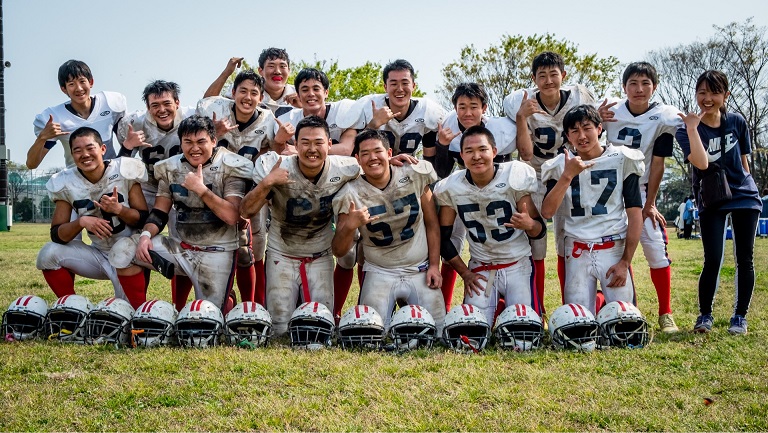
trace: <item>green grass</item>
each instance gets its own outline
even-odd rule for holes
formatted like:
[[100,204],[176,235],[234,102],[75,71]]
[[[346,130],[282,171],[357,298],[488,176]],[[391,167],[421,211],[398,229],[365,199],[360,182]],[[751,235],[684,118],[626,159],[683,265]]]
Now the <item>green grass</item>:
[[[714,332],[705,336],[688,333],[697,314],[697,281],[702,262],[701,242],[677,240],[671,231],[670,255],[673,260],[673,305],[677,322],[685,331],[672,336],[656,335],[652,344],[643,350],[609,350],[586,354],[549,350],[520,354],[489,349],[480,355],[459,354],[440,349],[402,354],[352,353],[336,349],[307,352],[277,346],[251,351],[225,347],[206,350],[157,349],[128,350],[38,342],[0,344],[0,431],[295,430],[352,431],[361,430],[449,430],[474,431],[541,430],[672,430],[699,431],[768,430],[768,346],[766,330],[768,240],[757,239],[755,253],[757,282],[750,315],[750,334],[735,338],[726,332],[734,295],[732,247],[729,240],[721,285],[716,299]],[[36,294],[51,302],[55,298],[34,266],[36,252],[48,237],[48,226],[16,224],[10,232],[0,232],[0,311],[19,295]],[[657,319],[656,297],[641,250],[633,261],[641,309],[654,326]],[[113,293],[109,282],[78,280],[77,291],[96,301]],[[547,259],[547,307],[551,312],[558,305],[559,297],[554,257]],[[169,299],[168,282],[155,274],[148,296]],[[458,287],[453,304],[461,300]],[[348,305],[355,299],[354,287]]]

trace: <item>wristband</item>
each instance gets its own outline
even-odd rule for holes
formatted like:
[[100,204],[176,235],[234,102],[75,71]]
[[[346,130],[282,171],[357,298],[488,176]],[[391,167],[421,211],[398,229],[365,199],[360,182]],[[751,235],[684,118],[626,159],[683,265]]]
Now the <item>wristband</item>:
[[147,237],[151,239],[152,236],[150,232],[146,230],[144,230],[140,235],[140,237]]

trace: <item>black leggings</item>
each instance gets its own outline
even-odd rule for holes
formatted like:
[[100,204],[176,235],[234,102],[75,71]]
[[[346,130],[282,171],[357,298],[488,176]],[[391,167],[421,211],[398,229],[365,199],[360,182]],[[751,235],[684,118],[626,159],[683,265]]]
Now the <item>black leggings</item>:
[[754,288],[755,278],[753,263],[753,253],[756,229],[760,211],[752,209],[740,209],[728,211],[717,211],[701,212],[700,217],[701,236],[704,252],[704,264],[699,280],[699,308],[700,314],[712,314],[714,299],[719,283],[719,275],[724,255],[725,233],[725,227],[727,216],[730,212],[733,232],[734,253],[736,265],[736,277],[735,286],[736,290],[734,314],[745,316],[748,310]]

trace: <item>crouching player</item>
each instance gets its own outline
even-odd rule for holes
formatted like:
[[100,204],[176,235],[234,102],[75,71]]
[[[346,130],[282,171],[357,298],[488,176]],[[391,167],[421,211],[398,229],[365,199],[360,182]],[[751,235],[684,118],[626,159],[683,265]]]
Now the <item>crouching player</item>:
[[333,201],[334,212],[339,216],[332,245],[334,254],[342,258],[354,244],[355,231],[359,230],[365,260],[364,269],[366,276],[362,285],[359,303],[373,307],[382,317],[387,331],[396,302],[420,305],[426,308],[435,320],[439,335],[441,335],[445,313],[444,302],[440,288],[439,254],[440,236],[436,209],[429,185],[438,179],[430,163],[423,160],[411,165],[391,166],[389,160],[392,156],[388,138],[382,131],[367,129],[356,135],[353,152],[363,170],[363,176],[346,184]]
[[559,207],[564,218],[566,265],[564,302],[584,305],[596,314],[596,285],[599,280],[606,302],[621,301],[635,303],[635,292],[630,270],[630,265],[642,231],[642,204],[638,180],[644,172],[643,155],[640,151],[623,146],[602,146],[598,139],[602,131],[601,119],[596,108],[584,104],[569,110],[564,117],[563,125],[567,140],[579,155],[574,157],[567,151],[542,165],[542,180],[546,183],[548,191],[542,206],[542,216],[548,218],[555,214]]
[[[523,162],[515,161],[498,164],[494,163],[497,151],[493,134],[483,126],[473,126],[464,131],[461,141],[461,156],[467,169],[455,172],[435,186],[435,194],[440,206],[439,217],[441,236],[441,254],[463,279],[465,290],[464,303],[476,306],[483,311],[489,323],[493,323],[496,308],[499,297],[504,297],[507,305],[518,304],[530,305],[537,312],[542,311],[534,284],[534,271],[529,240],[542,238],[546,233],[546,225],[539,215],[530,195],[537,190],[537,181],[534,169]],[[468,267],[459,255],[450,238],[457,215],[466,228],[469,236],[470,261]]]
[[[74,293],[74,275],[80,275],[91,279],[110,280],[114,287],[116,297],[127,299],[135,308],[145,301],[148,279],[138,266],[117,270],[108,262],[108,252],[117,242],[130,236],[143,225],[148,213],[146,204],[140,185],[147,180],[147,173],[141,160],[129,158],[103,159],[107,149],[98,131],[89,127],[80,127],[71,134],[69,144],[76,167],[65,170],[52,176],[46,185],[51,199],[55,204],[50,233],[52,242],[46,243],[37,255],[37,268],[42,271],[45,279],[57,297]],[[75,237],[85,228],[92,242],[88,245]],[[78,216],[70,221],[73,210]]]
[[[212,119],[194,114],[181,122],[178,129],[182,153],[157,163],[154,168],[158,182],[158,190],[155,203],[141,234],[126,238],[117,243],[110,254],[110,260],[116,268],[127,267],[133,261],[144,267],[153,267],[170,277],[172,267],[177,274],[188,276],[193,283],[196,298],[210,301],[222,309],[233,282],[235,259],[238,246],[237,222],[239,217],[238,209],[244,193],[246,181],[252,176],[252,162],[216,145],[215,129]],[[175,232],[179,238],[158,236],[168,222],[168,213],[173,205],[177,213]]]

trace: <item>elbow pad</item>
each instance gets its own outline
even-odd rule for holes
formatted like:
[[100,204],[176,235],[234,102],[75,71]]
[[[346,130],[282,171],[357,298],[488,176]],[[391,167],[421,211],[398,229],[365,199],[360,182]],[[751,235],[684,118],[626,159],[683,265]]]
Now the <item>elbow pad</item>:
[[159,230],[159,233],[163,231],[168,221],[169,217],[168,213],[157,209],[152,209],[149,215],[146,219],[146,224],[153,224],[157,226]]
[[67,242],[63,240],[59,237],[58,228],[63,224],[59,224],[51,226],[50,233],[50,237],[52,241],[53,242],[59,244],[65,245],[69,242]]
[[132,228],[136,228],[134,229],[142,228],[145,224],[150,214],[150,212],[145,210],[138,210],[139,214],[139,219],[136,224],[132,225],[129,226]]
[[547,232],[547,228],[545,220],[540,215],[536,218],[534,218],[534,220],[540,222],[542,228],[540,232],[537,236],[533,237],[528,236],[530,240],[536,240],[541,239],[545,237]]
[[451,241],[451,237],[453,229],[453,226],[441,226],[440,229],[441,240],[440,245],[440,253],[442,258],[446,261],[458,256],[458,252],[455,247]]

